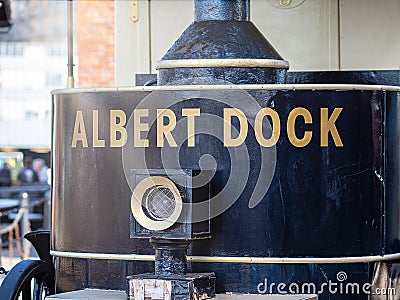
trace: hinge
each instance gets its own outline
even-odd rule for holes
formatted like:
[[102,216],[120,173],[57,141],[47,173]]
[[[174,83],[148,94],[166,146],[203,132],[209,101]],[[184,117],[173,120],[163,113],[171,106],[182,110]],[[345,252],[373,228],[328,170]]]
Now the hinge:
[[130,0],[130,17],[131,21],[135,23],[138,22],[139,18],[139,10],[138,8],[139,4],[139,0]]

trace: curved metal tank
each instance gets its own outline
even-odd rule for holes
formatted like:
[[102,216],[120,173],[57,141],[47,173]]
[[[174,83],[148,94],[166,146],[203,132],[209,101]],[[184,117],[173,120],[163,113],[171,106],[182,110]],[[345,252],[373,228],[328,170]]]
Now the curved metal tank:
[[[238,196],[225,211],[211,219],[212,238],[195,241],[189,250],[189,271],[194,272],[215,272],[217,277],[217,292],[260,293],[277,293],[276,287],[269,291],[267,283],[314,283],[317,288],[329,281],[338,282],[338,273],[343,272],[351,283],[379,285],[380,269],[386,266],[384,262],[399,259],[398,180],[399,176],[398,127],[399,88],[391,87],[347,85],[283,85],[287,65],[247,19],[248,11],[242,1],[230,1],[230,9],[222,7],[229,1],[195,1],[197,8],[212,5],[207,12],[196,10],[195,21],[168,52],[160,63],[159,87],[54,90],[53,163],[54,180],[53,197],[52,254],[55,258],[57,290],[61,292],[83,288],[124,289],[126,276],[154,271],[154,250],[147,240],[130,238],[130,204],[133,188],[131,171],[135,169],[164,169],[165,156],[178,156],[180,169],[201,169],[202,159],[209,154],[215,163],[215,173],[212,184],[217,195],[229,182],[233,192],[219,199],[224,203],[231,201],[230,196]],[[156,109],[170,108],[179,121],[183,120],[173,133],[180,147],[156,147],[157,131],[150,126],[148,148],[134,147],[134,110],[149,109],[149,119],[154,119]],[[203,115],[212,115],[218,120],[224,119],[224,108],[237,108],[244,112],[250,125],[246,139],[242,146],[248,154],[245,159],[219,140],[224,122],[210,129],[210,123],[201,121]],[[272,108],[280,118],[280,135],[275,146],[261,147],[253,127],[258,108]],[[178,131],[188,125],[182,116],[182,108],[200,108],[194,148],[187,146],[185,137]],[[214,36],[213,29],[225,27],[233,30],[232,41],[222,54],[218,40],[210,41]],[[239,37],[259,45],[241,53]],[[349,296],[324,290],[320,299],[343,298]],[[299,139],[310,131],[313,137],[304,145],[293,143],[293,135]],[[293,120],[292,111],[300,108],[303,114]],[[126,129],[126,145],[119,144],[124,131],[121,126]],[[360,293],[350,299],[366,299],[367,295]],[[236,194],[237,186],[243,186],[243,190]],[[233,127],[240,131],[239,124],[233,122]],[[217,60],[205,60],[203,54]],[[241,63],[240,67],[233,67],[232,63]],[[139,160],[143,152],[146,160]],[[222,34],[220,40],[226,43]]]

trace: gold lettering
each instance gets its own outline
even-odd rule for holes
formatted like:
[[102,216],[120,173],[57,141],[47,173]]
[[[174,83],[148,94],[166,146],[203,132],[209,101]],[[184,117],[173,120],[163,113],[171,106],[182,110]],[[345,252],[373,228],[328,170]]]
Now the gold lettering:
[[188,141],[188,147],[194,147],[195,145],[195,118],[193,117],[198,116],[200,116],[200,108],[195,108],[191,109],[182,109],[182,116],[186,116],[187,118]]
[[328,108],[321,108],[321,122],[320,126],[321,142],[320,140],[321,147],[327,147],[328,145],[328,135],[330,131],[336,147],[344,147],[337,129],[335,123],[340,114],[343,109],[344,108],[335,108],[330,118],[329,119],[328,112]]
[[[279,138],[280,134],[280,120],[279,116],[277,112],[270,108],[262,108],[257,114],[255,120],[255,135],[258,142],[261,146],[266,147],[270,147],[274,146],[277,142]],[[262,128],[263,118],[266,116],[270,116],[272,120],[272,133],[270,138],[266,139],[263,134],[263,126]]]
[[310,113],[307,109],[300,107],[293,109],[290,113],[288,117],[287,126],[287,131],[288,137],[291,143],[296,147],[303,147],[307,145],[311,140],[312,136],[312,132],[310,131],[305,131],[304,133],[304,137],[300,139],[296,136],[295,129],[296,118],[299,116],[302,116],[304,120],[305,124],[312,124],[312,117]]
[[[169,109],[157,109],[157,147],[163,147],[164,143],[164,135],[168,142],[170,147],[177,147],[177,145],[171,133],[171,131],[175,128],[176,124],[176,117],[173,111]],[[169,122],[167,125],[164,125],[164,117],[168,118]]]
[[148,117],[149,115],[149,110],[147,109],[135,109],[134,112],[134,147],[149,147],[149,140],[147,139],[141,139],[141,132],[147,132],[149,129],[149,124],[147,123],[141,123],[141,117]]
[[83,117],[82,111],[77,111],[76,116],[73,134],[72,143],[72,148],[76,148],[77,142],[81,140],[82,145],[85,149],[88,145]]
[[[125,128],[122,126],[125,126],[126,122],[126,117],[125,113],[121,110],[110,110],[110,147],[122,147],[126,144],[127,138],[127,132]],[[118,140],[117,136],[117,132],[121,133],[120,134],[120,138]],[[119,122],[117,122],[118,120],[119,118]]]
[[99,127],[98,114],[98,110],[93,110],[93,147],[96,148],[104,148],[105,146],[105,140],[103,140],[99,139]]
[[[254,125],[255,138],[261,147],[274,147],[281,136],[281,122],[279,114],[274,109],[266,107],[261,109],[256,115]],[[225,147],[237,147],[244,143],[248,133],[248,122],[245,114],[242,110],[235,108],[224,108],[223,142]],[[296,128],[297,123],[314,124],[310,111],[303,107],[296,107],[289,113],[286,126],[287,136],[291,144],[296,147],[305,147],[311,142],[313,135],[313,130],[305,130],[303,135]],[[320,108],[320,147],[328,147],[330,134],[336,148],[344,146],[336,124],[343,108],[334,108],[329,116],[329,108]],[[157,147],[163,147],[165,138],[170,147],[178,147],[172,133],[176,126],[176,114],[170,109],[157,109]],[[111,148],[122,147],[127,143],[126,115],[123,110],[110,110],[110,131],[109,136]],[[149,109],[134,109],[133,113],[134,147],[149,147],[150,141],[147,135],[150,129],[150,123],[142,118],[149,118]],[[187,118],[187,147],[196,147],[196,120],[201,114],[201,108],[182,108],[182,116]],[[84,149],[88,147],[88,142],[82,110],[77,110],[76,114],[72,138],[71,147],[76,148],[79,141]],[[101,122],[99,118],[99,110],[92,110],[92,135],[91,140],[94,148],[106,148],[106,140]],[[268,119],[271,123],[271,132],[266,132],[265,126]],[[237,118],[238,124],[237,135],[233,125],[233,118]],[[303,119],[298,122],[299,116]]]
[[[227,147],[233,147],[241,145],[245,140],[247,135],[248,130],[248,126],[247,119],[245,115],[241,110],[234,108],[224,108],[224,146]],[[239,121],[240,125],[240,128],[238,137],[234,139],[232,139],[231,134],[232,125],[231,124],[231,120],[233,116],[237,117]]]

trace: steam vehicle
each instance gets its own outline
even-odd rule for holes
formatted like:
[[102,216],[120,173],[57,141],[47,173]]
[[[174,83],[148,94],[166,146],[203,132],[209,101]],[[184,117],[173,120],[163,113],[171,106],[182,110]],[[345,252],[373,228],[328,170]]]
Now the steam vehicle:
[[254,299],[249,294],[263,294],[259,298],[293,293],[294,299],[389,299],[387,295],[376,295],[373,291],[397,287],[399,251],[399,181],[398,121],[399,93],[398,71],[381,72],[371,80],[371,71],[287,73],[289,65],[249,20],[249,0],[195,0],[195,19],[158,63],[157,86],[91,89],[69,89],[53,91],[54,120],[53,135],[53,218],[50,244],[46,249],[38,238],[50,243],[50,233],[34,233],[28,238],[39,245],[40,261],[19,263],[7,276],[0,290],[3,299],[16,299],[18,292],[29,300],[30,280],[35,279],[34,299],[102,299]]

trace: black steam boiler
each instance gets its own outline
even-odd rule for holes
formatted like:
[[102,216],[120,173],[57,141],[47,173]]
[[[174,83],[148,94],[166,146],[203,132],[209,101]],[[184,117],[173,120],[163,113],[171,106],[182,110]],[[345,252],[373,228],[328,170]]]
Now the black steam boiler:
[[[54,261],[56,294],[86,289],[117,290],[131,299],[201,299],[214,296],[221,299],[235,299],[235,294],[301,294],[320,299],[394,299],[399,280],[400,239],[399,206],[399,109],[400,101],[399,72],[287,72],[289,66],[249,20],[249,1],[195,0],[195,19],[157,65],[159,70],[157,86],[53,90],[54,123],[53,128],[53,212],[50,253]],[[192,296],[178,296],[182,290]],[[158,293],[160,298],[149,298]]]

